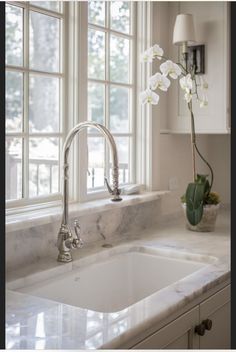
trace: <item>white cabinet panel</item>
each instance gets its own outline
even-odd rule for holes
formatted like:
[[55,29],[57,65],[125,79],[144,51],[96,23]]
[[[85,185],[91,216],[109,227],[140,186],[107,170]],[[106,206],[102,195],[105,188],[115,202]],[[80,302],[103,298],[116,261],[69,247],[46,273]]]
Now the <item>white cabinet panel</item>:
[[[162,328],[133,347],[133,349],[230,349],[230,284],[201,303]],[[203,336],[201,336],[195,332],[195,328],[203,323],[207,319],[211,320],[212,326],[210,330],[205,329],[203,332]]]
[[198,348],[198,336],[194,332],[194,327],[198,324],[199,318],[199,308],[195,307],[160,330],[133,347],[135,349],[181,349]]
[[212,327],[210,331],[206,330],[205,335],[200,337],[200,349],[230,349],[230,286],[228,286],[222,290],[200,304],[200,322],[209,318],[212,322]]

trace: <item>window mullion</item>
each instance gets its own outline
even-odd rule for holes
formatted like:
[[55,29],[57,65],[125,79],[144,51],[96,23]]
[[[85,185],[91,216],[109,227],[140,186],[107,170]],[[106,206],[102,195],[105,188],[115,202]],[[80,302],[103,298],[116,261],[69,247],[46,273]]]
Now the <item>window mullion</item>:
[[137,4],[131,3],[131,32],[135,38],[131,42],[130,49],[131,47],[131,70],[130,72],[132,76],[132,82],[133,89],[130,89],[129,96],[130,101],[131,117],[131,126],[132,137],[129,141],[130,145],[130,153],[129,157],[132,162],[130,166],[130,171],[129,175],[132,182],[136,182],[136,171],[135,173],[136,158],[135,147],[137,143],[135,129],[136,131],[136,121],[135,116],[136,116],[137,92],[137,74],[136,76],[137,70],[137,63],[135,60],[136,57],[138,57],[137,52]]
[[[122,38],[127,39],[131,39],[131,40],[133,39],[133,35],[132,35],[118,31],[115,30],[111,28],[109,28],[110,32],[115,35]],[[108,26],[106,27],[104,27],[104,26],[91,23],[90,24],[89,22],[88,27],[94,30],[100,31],[102,32],[106,32]]]
[[28,73],[30,72],[31,74],[43,76],[48,77],[64,78],[64,74],[57,72],[49,72],[37,70],[31,69],[25,67],[21,67],[10,65],[6,65],[6,69],[9,71],[13,71],[25,73],[25,72]]
[[57,19],[63,19],[64,17],[64,15],[59,13],[55,11],[50,10],[35,6],[32,6],[30,3],[29,8],[29,9],[40,14],[46,15],[52,17],[56,18]]
[[[25,134],[23,146],[22,166],[23,168],[22,178],[23,184],[23,198],[29,199],[29,71],[24,72],[24,94],[23,98],[24,100],[23,123],[23,131]],[[27,8],[24,8],[24,15],[23,36],[24,58],[24,67],[29,68],[29,10],[27,5]]]
[[[108,129],[109,127],[109,84],[106,84],[105,87],[105,125]],[[104,166],[105,170],[104,171],[105,175],[109,180],[109,147],[105,140],[105,154],[104,158],[105,158],[104,162]]]
[[[109,127],[110,106],[110,83],[109,85],[110,77],[110,26],[110,3],[106,1],[106,25],[108,29],[106,33],[106,42],[105,51],[106,49],[105,56],[105,79],[107,83],[105,85],[105,125],[108,129]],[[104,169],[105,176],[109,179],[110,175],[109,174],[109,148],[105,140],[105,144]]]
[[[87,121],[87,96],[88,74],[87,70],[88,54],[88,47],[87,43],[88,33],[88,3],[84,2],[78,2],[79,10],[80,11],[78,24],[79,26],[79,32],[78,63],[79,71],[78,75],[79,79],[79,83],[78,96],[79,96],[78,113],[79,122]],[[87,131],[82,131],[84,132],[80,133],[78,144],[79,146],[75,152],[75,161],[74,186],[78,201],[82,201],[86,200],[87,194],[87,180],[88,158],[87,135]]]
[[[133,88],[134,85],[132,84],[120,82],[112,82],[112,85],[116,86],[120,87],[118,86],[122,87]],[[92,78],[88,78],[88,82],[97,83],[110,83],[109,80],[105,80]],[[107,59],[106,60],[107,62]]]
[[[68,109],[67,102],[68,104],[68,95],[66,98],[66,90],[65,88],[68,83],[66,80],[68,71],[67,60],[66,56],[64,53],[68,52],[68,47],[66,47],[66,42],[65,38],[67,38],[68,32],[68,24],[65,24],[65,21],[60,20],[60,40],[59,44],[60,46],[59,50],[60,56],[59,66],[59,70],[62,75],[59,81],[59,95],[60,99],[59,108],[59,131],[61,135],[58,140],[58,147],[59,149],[58,154],[59,158],[58,171],[58,189],[60,193],[62,190],[62,186],[61,182],[62,178],[62,172],[61,168],[62,164],[62,151],[64,140],[65,140],[66,122],[65,116]],[[64,2],[62,2],[63,9],[63,13],[68,19],[68,7],[66,7]]]

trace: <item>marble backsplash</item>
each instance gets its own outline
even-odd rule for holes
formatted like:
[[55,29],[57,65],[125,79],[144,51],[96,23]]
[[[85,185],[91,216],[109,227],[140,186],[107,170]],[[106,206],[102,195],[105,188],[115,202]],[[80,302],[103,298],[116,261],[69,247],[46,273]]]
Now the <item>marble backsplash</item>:
[[[114,207],[114,209],[78,216],[81,228],[81,236],[84,241],[84,246],[89,243],[100,240],[104,237],[104,243],[108,242],[109,238],[115,235],[125,236],[130,232],[141,231],[139,230],[150,228],[156,225],[160,220],[162,212],[162,198],[134,205],[128,205],[120,208]],[[55,221],[50,223],[15,231],[7,232],[6,239],[6,267],[7,271],[15,270],[21,266],[29,265],[36,262],[44,257],[48,257],[57,258],[58,251],[56,245],[57,235],[60,225],[60,221]],[[74,218],[71,218],[71,226],[73,227]]]

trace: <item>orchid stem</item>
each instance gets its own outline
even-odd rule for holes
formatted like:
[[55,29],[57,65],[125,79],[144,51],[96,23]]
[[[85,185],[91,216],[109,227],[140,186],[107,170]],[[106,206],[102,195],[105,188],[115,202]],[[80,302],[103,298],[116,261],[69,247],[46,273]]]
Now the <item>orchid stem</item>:
[[196,139],[195,128],[194,117],[192,109],[192,102],[190,102],[189,101],[188,106],[191,116],[191,141],[192,157],[193,175],[193,182],[195,182],[196,178],[196,168],[195,151]]
[[211,181],[208,193],[209,194],[212,188],[214,179],[214,175],[213,170],[211,166],[202,155],[199,150],[196,143],[196,137],[195,130],[194,115],[192,109],[192,102],[190,103],[188,103],[188,107],[191,114],[191,136],[192,154],[193,173],[193,178],[195,183],[196,178],[196,174],[195,155],[195,150],[204,163],[207,165],[210,171],[211,175]]

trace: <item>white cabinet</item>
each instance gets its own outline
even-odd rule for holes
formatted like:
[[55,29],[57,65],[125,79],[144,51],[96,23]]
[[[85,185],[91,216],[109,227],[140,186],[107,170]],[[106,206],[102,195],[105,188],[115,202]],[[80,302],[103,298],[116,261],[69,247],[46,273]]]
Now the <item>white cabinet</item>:
[[230,349],[230,285],[229,285],[173,321],[139,343],[134,346],[133,349]]
[[203,321],[209,318],[212,322],[212,326],[211,330],[206,331],[205,335],[200,337],[199,341],[201,349],[230,349],[230,286],[227,287],[200,304],[200,321]]
[[197,306],[186,313],[144,340],[134,347],[134,349],[183,349],[198,348],[198,337],[194,332],[194,326],[198,324],[199,318],[199,310]]
[[[226,134],[230,133],[230,44],[230,32],[229,28],[230,24],[230,4],[224,1],[218,2],[206,2],[182,1],[171,3],[164,10],[157,7],[156,11],[165,11],[166,13],[162,21],[168,17],[167,23],[161,23],[161,28],[165,25],[168,32],[168,46],[166,43],[166,53],[172,61],[179,62],[181,56],[179,48],[172,43],[173,30],[175,18],[178,13],[189,13],[193,14],[195,24],[197,44],[205,44],[205,77],[209,85],[207,93],[208,99],[208,107],[200,108],[199,103],[193,99],[193,110],[195,118],[195,128],[197,133],[202,134]],[[161,120],[161,133],[190,133],[191,127],[191,122],[189,113],[182,89],[177,81],[172,80],[172,84],[168,91],[167,96],[168,101],[166,105],[166,112],[159,113],[159,107],[155,108],[155,114],[160,113]],[[165,45],[166,39],[163,41]]]

